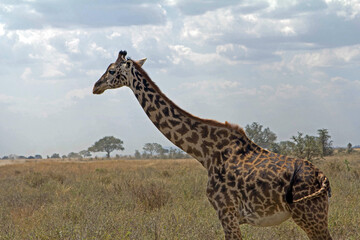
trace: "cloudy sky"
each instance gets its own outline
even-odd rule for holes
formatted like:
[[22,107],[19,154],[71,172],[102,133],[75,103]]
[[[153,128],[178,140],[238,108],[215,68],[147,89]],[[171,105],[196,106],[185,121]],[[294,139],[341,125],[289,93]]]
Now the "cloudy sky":
[[336,146],[344,146],[350,142],[355,145],[360,143],[360,0],[294,0],[286,1],[264,0],[259,1],[161,0],[157,1],[77,0],[1,0],[0,7],[0,156],[11,154],[26,155],[76,152],[85,149],[104,136],[114,136],[124,140],[125,154],[133,154],[135,149],[141,150],[145,142],[157,142],[165,146],[171,146],[170,142],[160,134],[148,119],[130,90],[125,88],[106,92],[100,96],[91,95],[92,87],[111,62],[115,61],[118,50],[126,50],[133,59],[148,58],[144,68],[165,94],[181,107],[195,115],[238,124],[242,126],[254,122],[258,122],[276,133],[279,140],[287,140],[298,132],[313,135],[321,128],[328,129]]

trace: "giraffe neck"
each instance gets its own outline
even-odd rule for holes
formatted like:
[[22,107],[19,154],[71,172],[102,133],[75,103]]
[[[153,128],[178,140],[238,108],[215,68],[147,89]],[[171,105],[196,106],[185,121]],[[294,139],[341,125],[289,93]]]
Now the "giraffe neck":
[[131,72],[133,77],[130,83],[130,87],[134,93],[140,104],[149,118],[164,136],[181,149],[199,161],[204,167],[208,169],[212,166],[221,164],[233,155],[246,154],[255,150],[258,147],[247,138],[243,130],[236,126],[226,123],[225,124],[212,120],[202,119],[192,115],[179,107],[163,94],[143,69],[135,64]]

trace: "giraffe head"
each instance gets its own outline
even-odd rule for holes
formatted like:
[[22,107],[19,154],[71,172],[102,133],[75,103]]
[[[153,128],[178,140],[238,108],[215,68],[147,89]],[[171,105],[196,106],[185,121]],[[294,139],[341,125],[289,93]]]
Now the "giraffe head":
[[113,63],[111,63],[105,72],[101,77],[95,84],[93,90],[93,94],[102,94],[105,90],[119,88],[123,86],[129,86],[131,75],[132,77],[131,70],[134,67],[133,64],[135,61],[138,65],[142,66],[146,60],[146,58],[136,61],[130,59],[126,59],[125,57],[127,53],[126,51],[120,51],[117,60]]

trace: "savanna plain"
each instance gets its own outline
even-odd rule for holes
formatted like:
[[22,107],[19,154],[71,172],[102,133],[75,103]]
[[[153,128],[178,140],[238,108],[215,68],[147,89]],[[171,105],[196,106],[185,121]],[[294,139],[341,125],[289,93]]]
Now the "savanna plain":
[[[207,200],[205,192],[207,177],[206,170],[194,159],[181,160],[116,160],[66,162],[45,160],[37,162],[27,162],[0,166],[0,239],[140,239],[223,239],[224,235],[215,211]],[[360,229],[359,225],[360,215],[360,153],[348,155],[338,155],[315,161],[316,165],[327,175],[331,182],[332,194],[330,201],[329,228],[334,239],[360,239]],[[262,228],[245,225],[240,226],[244,239],[307,239],[303,231],[290,220],[278,226]]]

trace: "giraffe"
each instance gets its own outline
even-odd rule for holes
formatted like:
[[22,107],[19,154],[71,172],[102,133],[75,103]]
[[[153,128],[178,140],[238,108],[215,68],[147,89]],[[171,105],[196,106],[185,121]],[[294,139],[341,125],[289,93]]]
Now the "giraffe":
[[265,227],[279,224],[290,218],[305,231],[309,239],[332,239],[328,229],[328,199],[330,195],[330,184],[327,177],[309,161],[279,155],[262,148],[250,140],[246,135],[243,129],[236,125],[227,122],[223,123],[213,120],[199,118],[187,112],[179,107],[166,96],[150,78],[142,67],[146,59],[136,61],[126,57],[127,51],[120,51],[117,60],[108,67],[106,71],[95,84],[93,90],[93,94],[102,94],[105,90],[119,88],[125,85],[131,89],[148,117],[164,136],[177,146],[199,161],[207,171],[208,179],[206,194],[211,204],[216,211],[225,233],[225,239],[242,239],[240,228],[241,223]]

